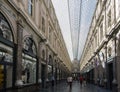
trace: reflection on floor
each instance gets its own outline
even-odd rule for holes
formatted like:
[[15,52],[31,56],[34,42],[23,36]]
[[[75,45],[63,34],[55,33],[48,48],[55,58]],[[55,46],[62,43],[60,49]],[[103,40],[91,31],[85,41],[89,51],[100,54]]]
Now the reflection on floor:
[[68,83],[61,83],[53,87],[45,88],[47,89],[42,89],[36,92],[112,92],[110,91],[105,89],[91,84],[87,84],[86,86],[82,86],[82,88],[79,82],[73,82],[72,87],[70,90],[69,85],[66,84]]

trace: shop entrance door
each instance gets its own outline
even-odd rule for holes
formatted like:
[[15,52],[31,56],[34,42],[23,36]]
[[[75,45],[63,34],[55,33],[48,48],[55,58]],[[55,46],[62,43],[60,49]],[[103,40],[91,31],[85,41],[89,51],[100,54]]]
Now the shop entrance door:
[[108,75],[109,78],[108,79],[109,89],[112,89],[112,85],[113,77],[113,63],[109,63],[111,64],[108,64],[108,69],[109,77]]
[[41,74],[42,86],[44,89],[45,85],[45,69],[46,71],[45,66],[43,63],[41,66]]
[[5,78],[6,74],[5,71],[6,73],[5,69],[5,65],[4,65],[0,63],[0,92],[3,91],[3,92],[7,89],[6,88],[5,84],[6,86]]

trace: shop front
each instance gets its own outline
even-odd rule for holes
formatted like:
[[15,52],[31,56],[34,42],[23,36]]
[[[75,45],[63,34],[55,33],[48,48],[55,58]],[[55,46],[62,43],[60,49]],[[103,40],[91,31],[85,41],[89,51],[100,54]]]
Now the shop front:
[[8,22],[2,13],[0,13],[0,91],[4,91],[13,87],[14,83],[13,84],[13,80],[14,76],[13,78],[14,71],[13,73],[14,70],[13,67],[14,59],[13,61],[14,53],[14,45],[12,31],[10,26]]

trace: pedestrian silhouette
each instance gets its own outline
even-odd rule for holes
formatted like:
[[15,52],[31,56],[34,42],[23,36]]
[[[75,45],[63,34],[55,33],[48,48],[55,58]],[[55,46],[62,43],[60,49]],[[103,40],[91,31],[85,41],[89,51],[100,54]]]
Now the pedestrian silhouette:
[[80,76],[80,82],[81,88],[83,83],[83,78],[84,77]]
[[71,90],[72,86],[72,83],[73,79],[70,75],[67,79],[68,84]]

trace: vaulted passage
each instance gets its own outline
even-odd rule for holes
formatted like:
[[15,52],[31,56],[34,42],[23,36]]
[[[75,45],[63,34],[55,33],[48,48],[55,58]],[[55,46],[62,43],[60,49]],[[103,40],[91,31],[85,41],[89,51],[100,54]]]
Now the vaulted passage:
[[0,0],[0,92],[120,92],[120,0]]

